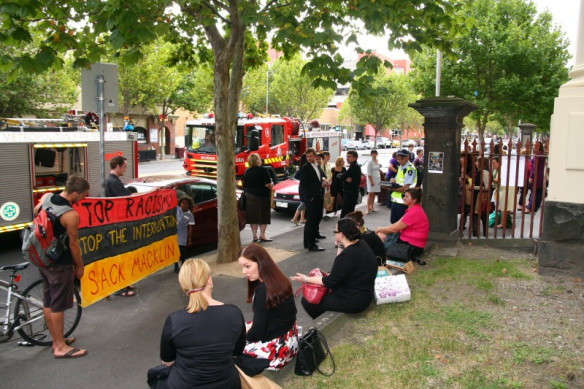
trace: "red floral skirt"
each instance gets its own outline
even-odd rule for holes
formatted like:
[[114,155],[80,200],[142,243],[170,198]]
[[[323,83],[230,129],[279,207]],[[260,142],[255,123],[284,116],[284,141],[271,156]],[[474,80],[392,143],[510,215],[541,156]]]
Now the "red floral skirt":
[[243,352],[243,353],[255,358],[270,359],[269,367],[266,370],[279,370],[292,360],[296,355],[298,351],[298,334],[296,322],[293,327],[285,334],[269,341],[261,342],[262,341],[247,343]]

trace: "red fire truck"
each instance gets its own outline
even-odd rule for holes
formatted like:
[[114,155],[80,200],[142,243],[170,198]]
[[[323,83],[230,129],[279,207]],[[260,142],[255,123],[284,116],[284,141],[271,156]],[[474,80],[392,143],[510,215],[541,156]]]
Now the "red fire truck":
[[[298,159],[308,148],[313,148],[318,151],[330,151],[332,160],[341,154],[341,133],[334,131],[321,131],[312,128],[305,130],[302,124],[296,119],[284,118],[250,118],[239,120],[237,126],[235,140],[235,173],[238,180],[242,177],[248,166],[247,161],[249,155],[254,152],[259,154],[262,159],[263,164],[272,166],[279,176],[284,176],[292,163]],[[189,175],[213,178],[217,178],[217,155],[215,143],[215,118],[204,118],[186,122],[185,130],[185,157],[183,166]]]
[[[56,125],[48,120],[44,121],[38,120],[28,124],[29,119],[4,119],[0,131],[0,162],[3,170],[0,176],[0,233],[24,228],[33,220],[33,208],[44,193],[62,191],[69,175],[74,174],[86,178],[90,183],[90,196],[99,198],[101,185],[100,174],[100,133],[85,127]],[[133,132],[105,132],[104,139],[106,164],[113,156],[121,155],[128,159],[128,168],[124,177],[128,179],[137,177],[138,171],[137,135]],[[109,165],[106,165],[106,175],[109,174]]]

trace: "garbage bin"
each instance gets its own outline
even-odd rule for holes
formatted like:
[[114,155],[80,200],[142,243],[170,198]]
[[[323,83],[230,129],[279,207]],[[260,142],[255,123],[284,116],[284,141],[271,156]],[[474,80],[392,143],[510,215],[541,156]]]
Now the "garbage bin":
[[183,159],[184,157],[184,147],[175,147],[175,158],[179,159]]

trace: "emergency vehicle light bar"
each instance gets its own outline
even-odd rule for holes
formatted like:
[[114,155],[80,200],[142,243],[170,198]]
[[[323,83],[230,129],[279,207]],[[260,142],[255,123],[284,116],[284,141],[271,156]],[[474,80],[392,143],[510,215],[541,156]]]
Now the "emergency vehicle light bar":
[[57,143],[55,144],[34,144],[33,147],[36,148],[64,148],[69,147],[76,148],[87,147],[87,143]]
[[0,233],[8,232],[13,231],[20,230],[25,228],[30,224],[28,223],[19,223],[21,224],[17,224],[8,226],[4,226],[0,227]]
[[58,187],[54,187],[35,189],[34,188],[33,193],[41,193],[57,191],[62,190],[60,191],[65,190],[65,186],[62,186]]

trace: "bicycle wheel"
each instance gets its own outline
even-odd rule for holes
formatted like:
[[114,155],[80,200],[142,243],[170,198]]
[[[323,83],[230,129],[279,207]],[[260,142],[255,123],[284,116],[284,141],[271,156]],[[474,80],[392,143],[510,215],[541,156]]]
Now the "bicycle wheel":
[[[19,324],[31,321],[31,322],[22,326],[18,331],[23,339],[35,345],[46,346],[52,345],[53,340],[44,318],[43,305],[43,284],[42,280],[38,280],[23,291],[23,295],[27,296],[27,300],[18,299],[15,308],[15,321]],[[64,326],[64,334],[65,338],[71,335],[77,326],[80,320],[82,312],[80,292],[76,286],[74,292],[74,303],[72,308],[65,311]]]

